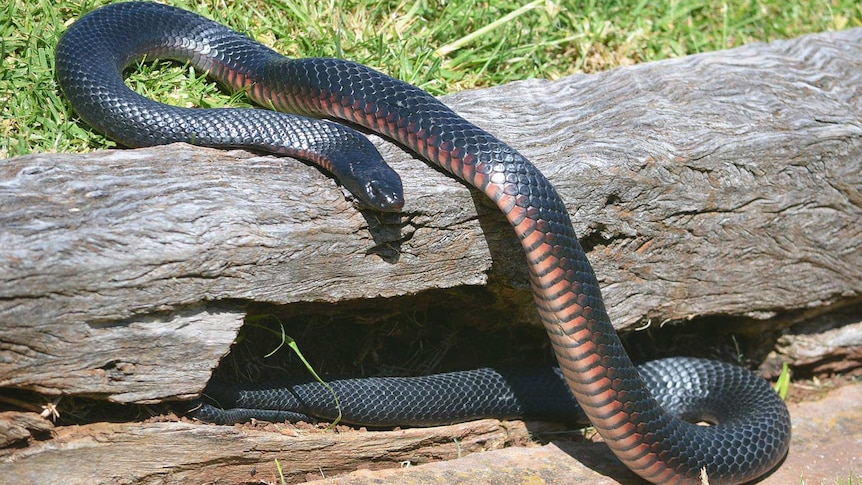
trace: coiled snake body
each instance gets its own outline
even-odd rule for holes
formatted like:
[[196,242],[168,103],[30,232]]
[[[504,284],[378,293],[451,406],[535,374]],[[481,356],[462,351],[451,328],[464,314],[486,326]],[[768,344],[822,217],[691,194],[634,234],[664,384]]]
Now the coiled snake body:
[[[534,298],[569,390],[613,452],[634,472],[655,483],[699,483],[702,468],[713,483],[737,483],[754,479],[775,466],[788,451],[790,432],[789,418],[785,405],[763,380],[731,366],[697,359],[671,359],[646,370],[647,382],[637,372],[609,321],[594,273],[576,237],[563,202],[546,178],[518,152],[465,120],[424,91],[356,63],[332,59],[288,59],[238,33],[195,14],[159,4],[130,2],[106,6],[81,18],[67,30],[56,49],[56,72],[61,88],[79,115],[94,127],[126,146],[145,146],[180,141],[216,147],[247,147],[296,156],[314,162],[332,173],[362,201],[380,210],[398,210],[403,204],[400,180],[363,136],[334,123],[258,109],[189,109],[167,106],[142,97],[126,87],[121,76],[126,66],[142,57],[187,60],[234,90],[244,89],[256,103],[282,111],[347,120],[395,140],[487,194],[513,226],[526,254]],[[453,403],[441,405],[442,421],[465,419],[446,415],[447,409],[482,399],[458,393],[469,384],[453,379],[444,394],[455,396]],[[673,413],[663,409],[649,391],[690,386],[691,397],[660,397]],[[695,417],[718,424],[706,427],[687,422]],[[377,391],[366,394],[373,410],[377,396]],[[426,405],[405,405],[406,412]],[[432,387],[441,385],[432,379],[424,383]]]

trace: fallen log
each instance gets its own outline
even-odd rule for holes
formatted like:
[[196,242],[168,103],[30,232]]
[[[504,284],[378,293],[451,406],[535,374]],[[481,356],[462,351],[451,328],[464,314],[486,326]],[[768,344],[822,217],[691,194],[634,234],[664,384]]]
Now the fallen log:
[[276,460],[280,462],[283,476],[291,484],[362,468],[369,469],[392,468],[404,464],[415,465],[529,442],[529,433],[523,422],[503,422],[495,420],[482,420],[450,426],[380,432],[340,432],[324,429],[308,429],[271,425],[263,429],[255,429],[176,422],[130,423],[100,423],[59,429],[51,442],[36,443],[25,453],[34,460],[0,450],[0,471],[8,483],[36,483],[61,469],[67,484],[115,483],[119,481],[130,483],[279,483]]
[[[356,210],[349,196],[325,175],[296,161],[235,151],[224,152],[179,145],[139,150],[113,150],[81,155],[42,154],[4,160],[0,173],[0,388],[28,389],[47,395],[91,396],[123,403],[145,403],[193,397],[231,344],[249,303],[275,304],[361,302],[446,288],[488,285],[515,324],[536,322],[522,253],[504,219],[476,193],[383,140],[373,140],[403,178],[407,203],[401,215],[392,217]],[[550,81],[533,80],[445,97],[446,104],[520,150],[547,175],[562,195],[597,272],[613,321],[622,330],[650,321],[676,321],[704,315],[730,315],[771,322],[776,315],[814,309],[825,312],[859,302],[862,291],[862,29],[852,29]],[[4,458],[26,464],[25,452]]]

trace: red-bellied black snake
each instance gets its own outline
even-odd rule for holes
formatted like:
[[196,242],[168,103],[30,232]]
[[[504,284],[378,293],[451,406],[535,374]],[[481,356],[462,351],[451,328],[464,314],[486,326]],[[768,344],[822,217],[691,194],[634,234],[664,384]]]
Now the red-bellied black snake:
[[403,204],[400,178],[382,162],[375,148],[360,134],[334,123],[259,109],[188,109],[164,105],[142,97],[125,86],[122,76],[126,66],[142,57],[186,60],[234,90],[244,90],[257,104],[299,114],[348,120],[396,141],[485,193],[502,211],[515,230],[526,254],[534,299],[568,387],[608,446],[632,471],[655,483],[700,483],[701,469],[705,469],[711,483],[737,483],[754,479],[775,466],[789,450],[790,422],[786,406],[765,382],[745,371],[704,360],[686,359],[660,367],[668,376],[658,386],[681,387],[676,373],[688,365],[703,380],[693,384],[694,402],[713,426],[699,426],[665,411],[657,402],[629,358],[609,320],[594,273],[576,237],[563,201],[549,182],[523,155],[459,116],[424,91],[359,64],[337,59],[289,59],[223,26],[190,12],[159,4],[130,2],[103,7],[81,18],[68,29],[55,50],[58,83],[76,111],[86,122],[126,146],[146,146],[181,141],[215,147],[247,147],[300,157],[329,170],[358,197],[378,210],[399,210]]

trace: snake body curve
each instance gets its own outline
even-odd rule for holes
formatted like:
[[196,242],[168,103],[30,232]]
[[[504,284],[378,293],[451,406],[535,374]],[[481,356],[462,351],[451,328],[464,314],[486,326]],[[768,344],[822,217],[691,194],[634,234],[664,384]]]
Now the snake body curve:
[[700,418],[718,424],[706,427],[693,424],[690,411],[667,412],[652,394],[647,381],[667,387],[680,382],[677,372],[689,359],[664,368],[666,380],[641,377],[625,351],[606,313],[596,277],[575,235],[563,201],[545,177],[518,152],[461,117],[422,90],[354,62],[332,59],[289,59],[221,25],[190,12],[159,4],[131,2],[102,7],[77,20],[64,34],[56,50],[57,79],[65,95],[83,120],[126,146],[145,146],[181,141],[210,146],[245,146],[304,158],[333,173],[356,196],[379,210],[398,210],[403,203],[400,181],[364,137],[334,123],[255,109],[196,110],[166,106],[137,95],[123,84],[122,69],[142,57],[180,59],[206,71],[232,90],[244,90],[258,104],[297,114],[346,120],[393,139],[485,193],[499,207],[513,227],[526,254],[534,300],[552,345],[567,387],[603,439],[622,462],[641,477],[656,483],[699,483],[702,468],[713,483],[738,483],[752,480],[774,467],[786,455],[790,437],[789,415],[783,402],[764,381],[745,371],[729,371],[730,366],[698,360],[694,366],[704,370],[703,382],[697,382]]

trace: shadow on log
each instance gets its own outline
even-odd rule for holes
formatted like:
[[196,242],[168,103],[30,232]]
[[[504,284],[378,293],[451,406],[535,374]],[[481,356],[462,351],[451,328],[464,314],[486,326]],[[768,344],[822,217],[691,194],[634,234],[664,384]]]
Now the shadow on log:
[[[349,195],[321,172],[290,159],[177,145],[137,150],[111,150],[82,155],[44,154],[4,160],[0,174],[0,387],[32,390],[47,395],[89,396],[121,403],[150,403],[196,396],[233,341],[250,305],[326,304],[347,301],[381,306],[384,298],[485,285],[514,325],[537,323],[520,248],[502,215],[463,185],[383,140],[373,139],[403,180],[407,202],[402,215],[392,218],[356,210]],[[765,322],[752,332],[845,308],[858,308],[862,286],[862,32],[855,29],[576,76],[552,82],[535,80],[448,96],[444,100],[458,112],[519,150],[546,174],[564,198],[599,278],[610,314],[618,329],[719,315]],[[123,425],[107,433],[146,434],[148,426]],[[221,459],[240,461],[253,446]],[[172,467],[196,466],[178,456]],[[183,424],[178,426],[189,433],[211,433]],[[860,345],[858,324],[849,345]],[[842,323],[859,323],[856,311]]]

